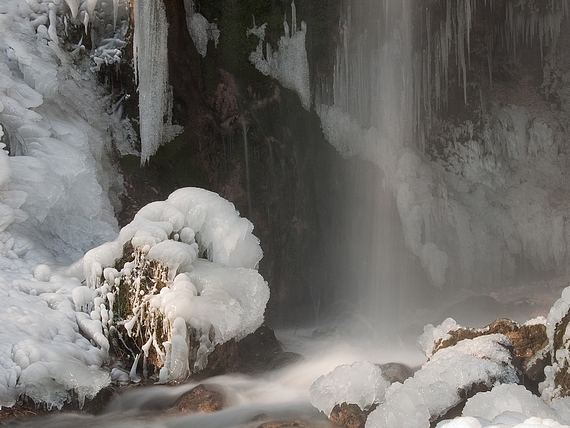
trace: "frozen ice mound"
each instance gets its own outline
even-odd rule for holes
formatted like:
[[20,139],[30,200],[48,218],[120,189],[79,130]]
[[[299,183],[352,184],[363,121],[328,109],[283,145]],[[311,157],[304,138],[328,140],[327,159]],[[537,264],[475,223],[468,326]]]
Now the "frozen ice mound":
[[[256,269],[263,253],[250,221],[241,217],[232,204],[215,193],[197,188],[182,188],[172,193],[166,201],[154,202],[142,208],[135,216],[132,222],[123,228],[115,240],[90,250],[71,270],[86,279],[86,290],[93,290],[92,303],[88,292],[76,292],[74,302],[77,309],[89,314],[92,320],[100,323],[102,330],[95,330],[86,323],[85,334],[100,343],[99,335],[107,336],[114,327],[124,328],[125,333],[139,341],[140,354],[135,361],[134,369],[140,357],[162,371],[159,378],[162,382],[184,378],[188,373],[203,369],[214,346],[234,338],[238,340],[255,331],[263,321],[265,306],[269,298],[269,288]],[[119,299],[128,300],[127,308],[114,305]],[[193,343],[196,349],[185,349],[182,343]],[[192,361],[179,361],[185,355]],[[120,266],[115,264],[120,258],[124,264]],[[183,322],[187,329],[181,328]]]
[[36,271],[37,280],[30,272],[26,273],[26,263],[20,259],[12,260],[12,265],[17,271],[6,270],[5,258],[0,255],[0,264],[3,268],[0,278],[0,320],[2,327],[0,334],[0,406],[13,406],[22,394],[32,399],[35,403],[60,408],[67,402],[76,399],[81,406],[85,399],[91,399],[104,387],[110,383],[110,377],[107,371],[100,369],[107,360],[106,352],[94,346],[80,333],[76,320],[75,312],[70,301],[71,289],[81,284],[75,279],[68,279],[52,274],[47,266],[40,264]]
[[193,0],[184,0],[184,5],[186,16],[186,20],[187,28],[197,50],[203,58],[207,53],[208,42],[213,41],[215,46],[217,46],[219,40],[220,32],[217,26],[217,24],[208,22],[206,18],[195,10],[195,6]]
[[494,419],[498,416],[506,412],[518,413],[522,415],[526,418],[537,417],[544,419],[557,419],[559,415],[544,401],[534,395],[523,386],[512,384],[504,384],[502,385],[496,385],[491,391],[477,394],[468,400],[462,413],[463,416],[481,417],[490,421]]

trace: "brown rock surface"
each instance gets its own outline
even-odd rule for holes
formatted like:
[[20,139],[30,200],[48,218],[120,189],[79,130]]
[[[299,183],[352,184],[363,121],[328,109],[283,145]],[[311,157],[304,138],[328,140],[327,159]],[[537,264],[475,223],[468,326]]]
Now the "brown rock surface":
[[373,406],[371,409],[365,410],[361,410],[359,406],[355,404],[343,403],[334,406],[329,417],[329,420],[345,428],[364,428],[368,415],[377,406]]
[[223,406],[223,398],[220,392],[210,390],[202,385],[197,386],[181,396],[176,402],[168,411],[170,413],[195,413],[199,412],[206,413],[211,413],[217,411],[222,410]]
[[483,328],[477,329],[462,327],[456,330],[448,332],[448,337],[440,339],[435,345],[434,349],[434,353],[441,349],[452,346],[465,339],[472,339],[479,336],[494,334],[504,334],[511,340],[512,344],[513,365],[519,370],[525,383],[530,381],[532,389],[540,382],[544,379],[544,368],[550,359],[545,351],[548,344],[548,339],[546,335],[546,326],[543,324],[525,324],[521,325],[514,321],[502,318],[495,321]]

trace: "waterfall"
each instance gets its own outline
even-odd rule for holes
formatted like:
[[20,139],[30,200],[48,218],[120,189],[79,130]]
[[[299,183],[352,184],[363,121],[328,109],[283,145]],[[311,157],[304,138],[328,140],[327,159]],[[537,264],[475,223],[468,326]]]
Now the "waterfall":
[[[529,87],[528,100],[514,92],[505,106],[505,94],[513,90],[493,76],[492,51],[504,50],[516,61],[519,48],[539,49],[542,60],[554,50],[563,20],[568,18],[568,2],[546,2],[533,10],[524,2],[509,2],[499,11],[495,2],[445,1],[418,10],[416,2],[386,0],[379,5],[375,2],[349,2],[341,14],[341,40],[338,47],[330,103],[316,106],[326,138],[344,156],[371,160],[380,170],[379,178],[372,185],[360,176],[353,184],[355,190],[364,185],[370,187],[369,198],[377,198],[379,188],[387,189],[380,204],[391,204],[397,211],[406,247],[397,263],[421,265],[429,281],[437,287],[480,287],[506,283],[529,265],[538,272],[547,272],[562,267],[570,252],[567,241],[568,229],[560,220],[565,209],[547,195],[563,177],[565,161],[555,155],[565,139],[556,137],[557,122],[537,115],[538,91]],[[381,272],[392,270],[390,285],[380,284],[375,274],[360,272],[362,280],[369,281],[369,295],[389,296],[393,287],[403,287],[398,276],[399,267],[383,261],[372,251],[369,270]],[[395,227],[376,215],[370,224],[359,225],[375,231]],[[387,248],[394,243],[378,243],[372,245]],[[347,218],[353,218],[358,214],[347,209]]]

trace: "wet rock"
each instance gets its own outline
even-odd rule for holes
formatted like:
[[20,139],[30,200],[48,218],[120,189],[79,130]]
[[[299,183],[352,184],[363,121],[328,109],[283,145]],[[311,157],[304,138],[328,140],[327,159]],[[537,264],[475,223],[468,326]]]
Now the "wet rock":
[[366,410],[362,410],[357,404],[342,403],[334,406],[329,417],[329,420],[345,428],[364,428],[369,414],[376,406],[374,406],[370,409]]
[[236,341],[232,338],[231,340],[215,346],[214,350],[208,357],[208,362],[206,367],[198,373],[194,373],[190,378],[195,381],[204,379],[209,377],[231,373],[235,373],[239,371],[239,365],[238,346]]
[[402,383],[408,378],[413,376],[414,370],[408,366],[404,364],[392,362],[391,363],[381,364],[377,365],[381,368],[383,377],[391,383],[398,382]]
[[223,395],[219,392],[210,390],[201,384],[197,386],[181,396],[176,402],[167,412],[172,413],[195,413],[199,412],[206,413],[212,413],[223,409]]
[[566,287],[562,292],[562,296],[554,305],[550,311],[548,316],[549,334],[549,348],[550,352],[548,366],[545,370],[546,379],[542,385],[542,397],[548,400],[559,397],[566,397],[570,396],[570,338],[567,332],[570,322],[570,287]]
[[237,350],[239,361],[240,371],[248,373],[263,371],[280,368],[298,361],[303,357],[298,354],[284,351],[282,346],[276,338],[273,330],[266,325],[262,325],[253,333],[240,340],[237,344]]
[[311,428],[312,426],[305,422],[300,420],[296,420],[294,421],[289,421],[283,422],[277,421],[267,422],[260,425],[256,428]]

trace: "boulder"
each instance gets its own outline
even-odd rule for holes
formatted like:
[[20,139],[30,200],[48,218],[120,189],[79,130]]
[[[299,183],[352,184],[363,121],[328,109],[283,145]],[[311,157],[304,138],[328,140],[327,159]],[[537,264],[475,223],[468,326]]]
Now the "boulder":
[[518,370],[525,385],[533,391],[537,391],[538,384],[544,380],[544,367],[549,363],[548,340],[546,332],[546,325],[542,323],[528,323],[521,325],[515,321],[503,318],[495,321],[483,328],[474,328],[460,327],[455,330],[448,331],[446,335],[434,343],[433,354],[440,349],[455,345],[462,340],[493,334],[503,334],[511,340],[513,358],[512,363]]
[[391,363],[378,364],[382,371],[382,375],[385,379],[391,383],[398,382],[402,383],[408,378],[413,376],[414,370],[408,366],[402,363],[390,362]]
[[237,352],[239,359],[239,372],[251,373],[277,369],[299,361],[302,357],[300,354],[284,351],[282,346],[275,336],[274,331],[266,325],[262,325],[256,331],[237,342]]
[[201,384],[180,396],[174,405],[168,409],[167,413],[195,413],[199,412],[206,413],[212,413],[223,409],[223,395],[219,392],[210,390]]
[[368,415],[376,406],[374,406],[367,410],[363,410],[356,404],[342,403],[334,406],[329,417],[330,421],[335,423],[340,426],[347,428],[364,428],[365,426]]

